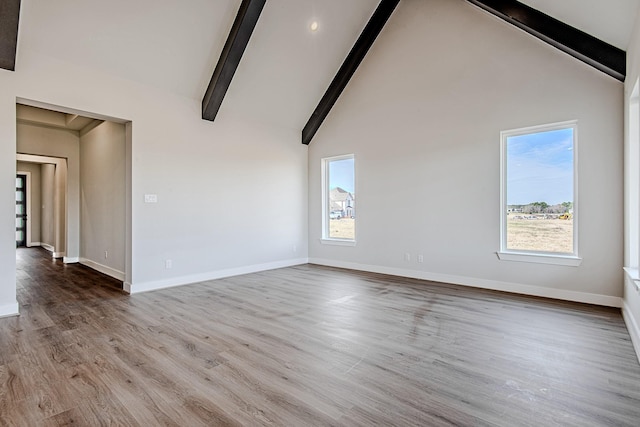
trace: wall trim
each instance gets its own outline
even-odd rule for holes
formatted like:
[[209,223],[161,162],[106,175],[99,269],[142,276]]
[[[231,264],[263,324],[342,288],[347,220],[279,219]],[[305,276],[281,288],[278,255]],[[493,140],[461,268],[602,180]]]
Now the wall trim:
[[622,311],[622,315],[630,335],[632,344],[634,348],[639,362],[640,362],[640,327],[637,319],[633,316],[633,312],[627,304],[627,303],[623,301]]
[[371,265],[317,258],[310,258],[309,263],[327,266],[370,272],[452,284],[499,291],[541,297],[619,308],[622,307],[622,298],[613,296],[542,287],[530,285],[474,278],[469,277],[427,272]]
[[52,258],[64,258],[65,256],[65,252],[53,252],[52,256],[54,257]]
[[77,263],[81,260],[80,259],[79,257],[65,257],[67,256],[63,257],[63,262],[66,264]]
[[118,280],[124,282],[125,278],[125,273],[110,267],[101,264],[85,258],[80,257],[78,261],[74,261],[80,263],[80,264],[95,270]]
[[0,306],[0,318],[4,317],[15,316],[19,315],[19,306],[18,302],[16,302],[12,304],[4,305]]
[[197,283],[205,281],[213,280],[270,270],[300,265],[309,263],[307,258],[293,259],[252,265],[240,267],[213,271],[205,273],[177,277],[161,280],[138,283],[132,284],[125,281],[123,288],[126,293],[132,294]]
[[27,243],[27,247],[37,247],[42,246],[44,245],[40,242],[32,242],[28,244]]
[[40,246],[50,252],[55,252],[55,250],[54,246],[50,245],[46,243],[41,243]]

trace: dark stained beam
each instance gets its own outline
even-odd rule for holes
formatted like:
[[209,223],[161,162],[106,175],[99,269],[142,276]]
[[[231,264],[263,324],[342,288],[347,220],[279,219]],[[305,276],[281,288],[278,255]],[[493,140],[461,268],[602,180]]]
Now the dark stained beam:
[[524,4],[514,0],[467,0],[470,2],[509,22],[565,52],[607,74],[623,82],[626,74],[626,52],[545,14]]
[[377,8],[351,50],[322,98],[303,129],[302,134],[302,143],[308,145],[311,141],[317,131],[355,72],[396,7],[400,0],[381,0]]
[[12,71],[15,70],[18,30],[20,7],[20,0],[0,0],[0,68]]
[[213,121],[217,114],[244,52],[264,6],[267,0],[243,0],[227,40],[221,54],[202,102],[202,119]]

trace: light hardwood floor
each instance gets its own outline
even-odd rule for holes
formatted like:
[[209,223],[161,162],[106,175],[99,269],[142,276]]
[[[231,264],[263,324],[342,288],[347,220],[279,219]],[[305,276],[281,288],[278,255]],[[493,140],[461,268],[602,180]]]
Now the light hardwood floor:
[[117,289],[118,283],[84,267],[54,261],[41,249],[17,250],[19,317],[0,319],[0,425],[34,426],[45,425],[201,425],[368,426],[372,425],[567,426],[640,426],[640,368],[619,310],[547,300],[381,275],[305,265],[130,296]]

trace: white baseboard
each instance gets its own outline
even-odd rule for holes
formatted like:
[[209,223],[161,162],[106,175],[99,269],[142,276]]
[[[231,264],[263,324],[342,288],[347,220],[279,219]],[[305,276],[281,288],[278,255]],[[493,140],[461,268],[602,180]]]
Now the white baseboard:
[[53,252],[52,254],[53,258],[64,258],[65,256],[65,252]]
[[633,345],[639,362],[640,362],[640,327],[638,321],[634,316],[631,310],[627,304],[623,302],[622,311],[622,315],[630,335],[631,339]]
[[125,273],[107,266],[101,264],[85,258],[79,258],[79,263],[116,279],[120,281],[125,281]]
[[27,245],[27,247],[37,247],[42,246],[44,245],[40,242],[29,242]]
[[132,294],[156,290],[206,281],[270,270],[298,265],[309,263],[307,258],[301,258],[299,259],[294,259],[253,265],[215,271],[200,274],[177,277],[162,280],[131,284],[132,283],[125,282],[123,287],[125,292]]
[[52,253],[55,252],[55,248],[51,245],[45,243],[41,243],[40,246],[45,249]]
[[81,260],[80,259],[79,257],[65,257],[67,256],[63,257],[63,262],[66,264],[77,263]]
[[4,305],[0,306],[0,318],[19,315],[19,304],[16,302],[12,304]]
[[506,292],[576,302],[620,308],[622,304],[622,299],[618,297],[559,289],[541,287],[530,285],[497,281],[468,277],[395,268],[315,258],[310,258],[309,262],[314,264],[391,275],[452,284]]

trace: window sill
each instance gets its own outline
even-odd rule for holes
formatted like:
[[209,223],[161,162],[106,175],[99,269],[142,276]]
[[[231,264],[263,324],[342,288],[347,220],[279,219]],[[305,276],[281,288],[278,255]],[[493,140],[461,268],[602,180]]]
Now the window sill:
[[356,246],[356,242],[355,240],[333,239],[323,238],[319,240],[322,244],[340,246],[352,246],[350,247]]
[[582,261],[582,258],[570,255],[560,255],[538,254],[528,253],[506,252],[499,251],[497,254],[500,260],[509,261],[535,263],[568,266],[576,267],[580,265]]
[[625,271],[627,276],[632,282],[635,287],[636,291],[640,291],[640,272],[638,268],[634,268],[624,267],[624,271]]
[[627,275],[630,279],[636,281],[640,281],[640,269],[636,268],[625,267],[623,268]]

